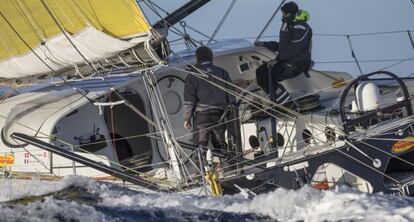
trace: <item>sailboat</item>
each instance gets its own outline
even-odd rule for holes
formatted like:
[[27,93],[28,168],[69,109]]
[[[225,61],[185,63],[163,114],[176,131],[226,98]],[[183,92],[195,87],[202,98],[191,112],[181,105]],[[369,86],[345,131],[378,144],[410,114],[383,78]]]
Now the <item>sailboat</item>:
[[[137,3],[131,0],[66,0],[58,2],[54,0],[29,1],[17,0],[0,4],[0,38],[2,42],[0,68],[1,82],[5,85],[0,105],[1,149],[0,163],[4,177],[19,179],[30,178],[34,173],[43,179],[58,179],[70,175],[80,175],[161,192],[183,192],[199,189],[213,195],[248,193],[253,195],[270,191],[280,187],[294,189],[309,185],[317,189],[330,189],[340,184],[347,185],[364,192],[381,192],[399,195],[412,195],[414,176],[413,110],[411,102],[414,82],[410,79],[402,79],[390,72],[379,71],[354,78],[348,73],[312,70],[282,83],[289,91],[298,107],[294,110],[269,100],[255,83],[255,71],[258,66],[274,57],[274,53],[265,48],[255,47],[243,40],[218,42],[209,45],[215,52],[215,63],[229,72],[234,83],[229,83],[234,89],[220,89],[236,96],[239,101],[239,108],[228,111],[226,119],[228,147],[226,152],[218,152],[212,147],[193,147],[192,132],[182,127],[183,111],[183,91],[186,75],[193,75],[203,79],[204,73],[196,69],[187,69],[195,63],[193,49],[175,53],[171,50],[165,37],[168,29],[210,1],[206,0],[190,1],[151,27]],[[195,44],[187,35],[188,44]]]

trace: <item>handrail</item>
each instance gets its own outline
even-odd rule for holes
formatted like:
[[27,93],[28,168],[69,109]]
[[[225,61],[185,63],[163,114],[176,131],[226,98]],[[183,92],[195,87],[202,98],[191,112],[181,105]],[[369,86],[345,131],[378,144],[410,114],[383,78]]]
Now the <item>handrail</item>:
[[386,71],[375,71],[377,72],[368,73],[370,74],[361,75],[356,78],[350,83],[349,83],[343,91],[343,92],[340,98],[340,104],[339,108],[342,122],[344,125],[344,132],[348,134],[348,131],[345,126],[347,125],[347,121],[345,111],[345,101],[348,94],[351,88],[357,86],[361,80],[364,80],[369,79],[370,76],[382,74],[387,75],[396,81],[397,81],[401,88],[405,98],[404,102],[405,101],[409,101],[410,104],[408,104],[402,103],[402,105],[406,106],[408,115],[413,115],[413,110],[411,105],[411,101],[409,92],[406,86],[402,80],[396,75],[390,72]]

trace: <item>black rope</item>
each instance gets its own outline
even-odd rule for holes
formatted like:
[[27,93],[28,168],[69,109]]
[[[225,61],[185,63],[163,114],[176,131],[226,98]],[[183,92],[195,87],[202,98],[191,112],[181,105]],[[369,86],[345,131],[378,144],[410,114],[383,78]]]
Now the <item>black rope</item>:
[[348,41],[351,52],[352,57],[353,57],[358,68],[360,72],[360,74],[364,74],[363,73],[362,69],[359,63],[355,53],[354,50],[350,36],[347,36],[347,41]]
[[268,28],[270,24],[281,8],[282,6],[286,1],[287,0],[282,0],[282,1],[279,5],[278,7],[272,15],[268,21],[265,26],[261,31],[255,41],[256,42],[261,38],[264,33]]
[[414,51],[414,41],[413,37],[411,33],[412,32],[408,30],[407,32],[411,45]]
[[352,36],[355,37],[358,36],[362,36],[377,35],[393,34],[399,33],[403,33],[406,31],[386,31],[382,32],[378,32],[364,33],[355,33],[348,36]]
[[[326,37],[344,37],[351,36],[349,37],[358,36],[362,36],[379,35],[395,33],[399,33],[414,32],[413,30],[405,30],[403,31],[376,32],[366,33],[344,34],[330,34],[318,33],[314,33],[313,36]],[[253,40],[257,38],[258,37],[252,36],[244,36],[246,37],[240,36],[242,37],[238,36],[236,37],[216,38],[215,41],[232,40],[236,39]],[[278,35],[264,35],[260,38],[277,38],[280,36]],[[199,41],[208,41],[209,37],[204,34],[200,33],[198,34],[202,35],[208,39],[202,39]],[[180,44],[184,44],[182,43],[173,43],[177,45]],[[188,26],[187,24],[188,28],[190,28],[189,24]],[[197,31],[195,30],[194,30],[192,31]]]
[[97,73],[99,71],[94,67],[92,63],[90,63],[86,57],[83,54],[77,47],[74,43],[70,38],[53,13],[47,5],[44,0],[40,0],[45,9],[46,9],[48,13],[51,17],[54,22],[58,27],[62,33],[67,39],[69,42],[82,58],[86,63],[87,64],[93,68]]
[[[178,29],[177,27],[173,26],[166,21],[165,21],[163,17],[154,7],[156,4],[149,0],[144,0],[140,1],[142,2],[152,11],[153,11],[156,16],[157,16],[167,24],[169,28],[169,31],[173,32],[175,34],[184,38],[190,39],[192,41],[197,43],[201,45],[202,44],[201,41],[198,41],[194,39],[190,36]],[[204,36],[208,38],[209,38],[207,35],[203,34],[202,35]],[[202,32],[196,31],[200,34]],[[190,28],[194,31],[194,28]],[[165,11],[164,9],[161,10]]]
[[[414,61],[414,58],[412,57],[408,58],[390,59],[380,59],[362,60],[358,60],[359,63],[368,63],[385,62],[395,62],[406,61],[410,61],[410,60]],[[353,60],[333,60],[331,61],[314,61],[314,63],[319,64],[332,64],[349,63],[355,63],[355,61]]]
[[[116,90],[113,85],[108,82],[103,74],[97,70],[96,69],[93,65],[93,64],[88,61],[87,59],[80,51],[69,37],[62,26],[60,25],[58,20],[57,19],[53,14],[49,8],[44,1],[45,0],[41,0],[42,3],[45,8],[54,21],[61,31],[77,52],[78,52],[88,65],[90,65],[101,78],[107,86],[109,89],[113,89],[114,92],[118,94],[119,97],[120,95]],[[128,100],[124,98],[124,101],[128,103],[129,104],[128,107],[132,109],[134,111],[138,110],[135,106],[130,103],[129,102]]]
[[[204,38],[205,36],[208,40],[210,37],[208,35],[202,32],[187,24],[187,28],[188,28],[193,31],[203,36]],[[202,42],[201,40],[200,43]]]
[[68,81],[59,75],[59,73],[55,70],[41,58],[27,42],[20,34],[12,25],[8,19],[6,18],[2,12],[0,12],[0,14],[2,17],[13,31],[18,37],[26,46],[47,68],[51,70],[54,75],[59,77],[63,82],[71,87],[71,88],[77,92],[83,97],[90,103],[93,104],[94,101],[88,97],[87,98],[86,93],[82,92],[72,84]]
[[232,0],[232,1],[229,7],[225,13],[221,20],[217,26],[211,37],[209,39],[207,43],[208,44],[212,41],[213,41],[215,37],[223,25],[224,23],[231,11],[233,9],[236,2],[236,0]]
[[414,59],[414,55],[413,57],[408,58],[397,62],[391,65],[385,67],[379,70],[381,71],[391,68],[403,63]]
[[149,3],[150,4],[157,8],[167,15],[170,15],[169,12],[164,9],[156,3],[150,0],[147,0]]

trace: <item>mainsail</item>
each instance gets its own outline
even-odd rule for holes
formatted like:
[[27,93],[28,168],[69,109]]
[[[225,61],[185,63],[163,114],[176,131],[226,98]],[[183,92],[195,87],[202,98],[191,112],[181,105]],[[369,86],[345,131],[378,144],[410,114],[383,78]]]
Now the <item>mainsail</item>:
[[[154,38],[153,32],[137,3],[133,0],[3,0],[0,5],[0,80],[23,79],[28,77],[43,78],[48,75],[55,75],[70,70],[63,75],[73,74],[75,69],[78,72],[89,70],[95,71],[116,66],[118,62],[128,66],[138,61],[147,64],[147,62],[159,58],[149,46],[149,41]],[[134,61],[129,61],[122,52],[129,49],[133,50],[126,55],[134,55]],[[149,61],[144,59],[150,57]]]

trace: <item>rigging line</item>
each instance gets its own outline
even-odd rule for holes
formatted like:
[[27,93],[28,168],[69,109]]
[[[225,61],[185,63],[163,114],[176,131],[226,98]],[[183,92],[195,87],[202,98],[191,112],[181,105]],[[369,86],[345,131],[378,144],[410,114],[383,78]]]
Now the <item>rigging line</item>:
[[[363,60],[357,60],[361,63],[367,63],[384,62],[394,62],[408,60],[414,60],[414,57],[409,57],[411,58],[407,58],[389,59],[381,59]],[[331,63],[335,64],[342,63],[353,63],[356,61],[352,60],[333,60],[329,61],[330,60],[326,61],[314,61],[314,63],[322,64],[327,63],[327,64]]]
[[143,2],[146,6],[147,4],[147,7],[151,9],[152,12],[153,10],[154,14],[155,14],[162,20],[164,21],[164,19],[160,13],[154,8],[154,4],[151,4],[153,3],[149,0],[143,0],[140,2]]
[[[270,152],[266,153],[260,155],[255,157],[255,161],[256,160],[263,157],[268,156],[281,150],[282,148],[284,151],[290,148],[295,148],[299,147],[297,145],[306,143],[306,140],[303,139],[299,141],[298,140],[296,145],[292,145],[275,149]],[[229,168],[238,164],[244,163],[248,163],[252,161],[253,160],[246,159],[244,160],[222,168],[223,170]],[[284,152],[285,155],[280,156],[277,158],[272,160],[275,160],[279,158],[286,158],[291,154],[301,151],[302,150],[298,150],[296,151],[291,151],[286,153]],[[325,133],[319,133],[312,136],[315,137],[315,138]],[[310,146],[307,147],[303,149],[306,149],[313,148]],[[265,164],[269,162],[267,162],[262,163]],[[245,155],[245,153],[241,154],[244,155]],[[317,144],[315,145],[319,145],[321,144]],[[278,165],[277,163],[276,167]],[[255,165],[258,166],[260,165]]]
[[169,41],[170,44],[176,42],[180,41],[184,39],[185,38],[182,37]]
[[[210,75],[213,78],[233,87],[242,91],[258,99],[271,104],[275,104],[275,106],[293,114],[294,115],[299,116],[302,114],[295,114],[294,111],[281,105],[261,97],[236,85],[232,83],[217,77],[213,75]],[[202,78],[204,76],[208,76],[208,74],[206,73],[202,70],[191,64],[187,62],[177,54],[173,52],[172,53],[176,55],[185,63],[195,69],[198,73],[178,68],[172,68],[193,75],[198,78]],[[202,79],[208,82],[213,85],[223,90],[224,91],[241,98],[242,95],[237,92],[227,89],[213,82],[206,79]],[[252,98],[251,102],[256,102],[260,104],[259,101],[254,101]],[[245,99],[246,102],[250,102],[249,101]]]
[[[112,133],[112,139],[115,139],[115,125],[114,118],[113,105],[109,106],[110,112],[110,122]],[[115,141],[112,141],[112,144],[113,150],[112,150],[114,154],[116,159],[120,159],[118,157],[116,143]],[[112,97],[110,92],[109,95],[109,103],[112,103]]]
[[[374,171],[391,180],[397,183],[398,185],[401,182],[392,177],[386,174],[385,174],[371,166],[346,153],[339,148],[334,148],[330,150],[325,151],[328,152],[332,152],[336,151],[343,155],[368,168],[373,171]],[[281,158],[277,158],[275,159],[267,160],[260,163],[254,164],[250,166],[244,167],[243,166],[242,170],[247,170],[267,163],[276,161]],[[319,156],[325,153],[325,152],[321,152],[323,153],[320,153],[303,158],[302,160],[307,160],[311,158]]]
[[[22,148],[26,151],[25,152],[29,153],[30,157],[31,156],[44,167],[52,174],[57,178],[59,179],[59,178],[53,171],[53,169],[48,168],[44,162],[39,159],[23,146],[20,148]],[[13,138],[14,141],[20,146],[21,146],[21,143],[15,139]]]
[[172,182],[175,182],[177,187],[181,186],[180,185],[180,181],[182,173],[179,163],[177,160],[177,153],[175,149],[174,150],[175,145],[172,140],[171,134],[169,134],[168,127],[162,115],[164,114],[155,90],[154,87],[153,79],[149,76],[147,72],[143,72],[144,80],[144,84],[149,100],[152,101],[150,104],[152,108],[156,122],[162,132],[162,136],[165,149],[170,161],[169,166],[171,171],[174,172],[175,180]]
[[374,137],[370,137],[368,138],[364,138],[364,140],[373,140],[388,141],[403,142],[414,142],[414,139],[401,139],[385,138]]
[[89,61],[85,56],[74,43],[67,33],[58,20],[58,18],[53,13],[45,1],[46,0],[40,0],[40,1],[51,17],[54,22],[58,27],[62,33],[66,38],[72,46],[78,53],[80,55],[87,65],[91,66],[97,73],[98,71],[95,66],[91,63]]
[[154,126],[154,127],[158,127],[157,124],[142,112],[138,109],[132,104],[124,97],[117,91],[115,90],[112,91],[121,99],[125,101],[125,105],[129,107],[132,110],[138,115],[150,124]]
[[[197,33],[202,36],[206,37],[207,39],[205,40],[207,40],[211,37],[202,32],[198,30],[187,24],[186,23],[187,28]],[[203,41],[199,41],[200,43]]]
[[[137,16],[134,11],[133,7],[130,6],[129,3],[130,0],[122,0],[122,4],[123,4],[125,8],[127,8],[130,15],[135,21],[140,26],[147,26],[149,23],[146,18],[145,15],[145,14],[142,16]],[[142,10],[140,10],[140,7],[136,1],[133,1],[135,6],[142,12]],[[152,34],[151,31],[150,29],[150,34]]]
[[57,1],[56,3],[56,0],[51,0],[53,1],[68,23],[74,27],[76,27],[76,26],[73,21],[69,18],[63,9],[62,10],[61,3],[60,5]]
[[[213,78],[230,86],[241,91],[242,92],[244,92],[240,94],[244,94],[244,93],[256,98],[257,99],[270,104],[275,104],[276,107],[285,111],[295,116],[301,117],[304,118],[302,114],[292,110],[280,104],[274,102],[268,99],[266,99],[255,94],[247,90],[232,83],[215,76],[216,75],[210,75]],[[198,73],[185,70],[177,68],[172,68],[197,76],[195,77],[200,78],[200,74],[204,76],[205,76],[209,75],[202,70],[184,60],[183,58],[173,51],[170,51],[179,58],[182,62],[196,70]],[[218,85],[210,81],[206,80],[204,80],[209,82],[209,83],[214,85]],[[239,97],[241,95],[237,92],[234,92],[237,93]],[[222,86],[217,86],[220,87]]]
[[83,20],[83,22],[87,25],[93,26],[94,23],[90,20],[88,16],[83,12],[81,7],[79,7],[77,2],[75,1],[68,1],[68,3],[70,7],[75,14],[76,15]]
[[[159,134],[163,133],[161,132],[154,132],[152,133],[138,134],[136,135],[125,137],[120,138],[112,139],[101,141],[95,142],[85,143],[81,145],[73,145],[74,148],[79,148],[83,146],[94,145],[98,144],[107,143],[115,141],[119,141],[132,139],[144,137],[150,137]],[[36,138],[50,139],[50,136],[46,136],[44,137],[40,136],[36,136]],[[61,147],[64,148],[70,148],[70,146],[66,146],[68,147]]]
[[395,182],[398,184],[400,184],[400,181],[380,171],[360,160],[350,155],[339,149],[335,149],[335,150],[351,159],[365,166],[370,169]]
[[[184,33],[176,27],[175,26],[171,26],[171,24],[164,20],[164,19],[154,7],[148,3],[146,2],[150,0],[143,0],[142,2],[149,7],[150,10],[154,12],[157,16],[167,24],[169,28],[169,30],[175,34],[184,38],[186,37],[186,33]],[[201,42],[194,39],[190,36],[187,37],[191,39],[190,40],[195,42],[201,45],[202,44]],[[173,29],[175,30],[172,30]]]
[[215,37],[223,25],[226,20],[228,16],[232,10],[236,2],[236,0],[232,0],[231,4],[230,5],[222,18],[218,25],[214,31],[212,35],[209,39],[207,43],[207,45],[211,43],[212,39],[213,41]]
[[[174,132],[174,131],[170,121],[168,117],[168,113],[166,110],[165,103],[160,89],[159,84],[154,85],[155,89],[158,93],[159,98],[160,102],[160,106],[162,106],[162,110],[167,118],[165,121],[170,132],[172,135]],[[185,155],[189,160],[192,165],[196,167],[196,170],[198,167],[193,161],[190,156],[188,156],[186,152],[185,152],[176,138],[172,137],[171,139],[174,144],[174,148],[175,147]],[[187,168],[183,162],[182,164],[184,169],[188,174],[190,177],[191,179],[191,176]],[[155,74],[152,70],[147,73],[151,73],[154,78],[155,78],[154,81],[156,80]],[[179,158],[179,161],[182,162],[181,158]],[[202,169],[200,169],[199,170],[202,174]]]
[[[131,103],[119,93],[116,90],[113,85],[112,85],[108,82],[103,74],[103,73],[98,72],[98,77],[99,75],[101,80],[102,79],[108,87],[109,87],[110,91],[114,92],[119,96],[125,101],[124,104],[126,105],[135,112],[139,115],[145,120],[146,120],[150,123],[155,123],[150,119],[148,118],[141,112]],[[155,66],[148,69],[148,70],[157,69],[159,68],[159,66]],[[147,71],[147,69],[144,70]]]
[[[407,32],[411,45],[414,51],[414,41],[413,37],[411,33],[411,31],[407,30]],[[414,0],[411,0],[413,1],[414,1]]]
[[[217,77],[213,75],[209,75],[212,77],[217,80],[229,85],[230,86],[254,97],[262,101],[263,102],[270,104],[274,104],[276,108],[278,108],[302,119],[305,121],[307,121],[305,116],[282,105],[261,97],[245,89],[227,81]],[[190,64],[180,57],[179,58],[188,65],[192,67],[200,73],[198,73],[197,73],[177,68],[173,68],[181,71],[186,72],[195,76],[201,79],[200,74],[207,75],[206,73],[193,65]],[[228,90],[216,84],[215,83],[204,79],[205,80],[219,88],[220,88],[224,91],[228,91],[230,93],[234,93],[238,94],[235,96],[239,97],[244,93],[231,92],[233,91],[229,90]],[[322,126],[323,126],[327,125],[322,122],[318,121],[315,121]],[[279,113],[285,116],[286,116],[290,117],[285,113],[279,111]],[[339,131],[339,128],[335,130],[340,134],[344,134],[343,132]],[[258,104],[262,105],[259,100]],[[173,54],[177,54],[175,53],[172,51]]]
[[393,67],[406,62],[414,59],[414,56],[413,56],[411,57],[410,57],[406,59],[399,61],[391,65],[385,67],[379,70],[380,71],[382,71]]
[[[313,33],[313,36],[330,37],[337,37],[356,36],[361,36],[368,35],[366,36],[375,35],[390,34],[403,33],[408,31],[406,30],[402,30],[398,31],[392,31],[376,32],[366,33],[346,34],[331,34],[317,33]],[[217,38],[215,39],[218,40],[229,40],[240,39],[253,40],[257,38],[257,36],[237,36],[233,37],[229,36],[231,37]],[[261,39],[262,38],[276,38],[280,36],[278,35],[262,35]],[[210,38],[207,36],[207,39],[202,39],[202,41],[206,41]],[[413,30],[408,30],[409,32],[413,32]]]
[[253,42],[256,42],[261,38],[264,33],[268,28],[275,17],[281,8],[282,6],[286,1],[287,0],[282,0],[278,7],[272,15],[262,30],[259,34],[255,41]]
[[[206,81],[218,88],[234,96],[240,96],[240,95],[219,85],[205,79],[196,75],[194,75],[198,78],[201,78]],[[261,109],[260,105],[263,105],[258,101],[256,101],[247,97],[241,97],[239,98],[247,102],[248,104],[253,106],[258,109]],[[262,109],[262,111],[271,116],[276,117],[278,117],[277,116],[268,111],[269,107],[265,107],[267,108]],[[276,111],[276,112],[289,118],[293,118],[288,115],[283,113],[280,111]],[[213,127],[215,127],[221,124],[217,124],[212,126]],[[253,104],[256,103],[258,104]]]
[[[164,99],[163,99],[161,91],[159,87],[159,84],[155,84],[153,87],[154,89],[154,93],[158,98],[159,102],[158,102],[161,109],[161,111],[166,118],[164,121],[166,125],[171,138],[171,140],[175,148],[176,148],[180,151],[189,159],[191,164],[193,164],[197,169],[197,166],[191,159],[183,149],[176,139],[173,137],[174,131],[170,121],[168,117],[168,113],[166,110]],[[153,76],[153,81],[156,82],[156,80],[155,73],[152,71],[148,71],[145,75],[152,79]],[[182,168],[184,169],[184,175],[186,171],[187,172],[191,179],[191,176],[187,168],[180,158],[178,158],[178,159],[181,164],[182,164]],[[179,157],[178,153],[176,153],[178,157]],[[200,171],[201,173],[201,168]]]
[[[58,62],[62,63],[67,64],[67,63],[61,60],[54,55],[46,43],[47,38],[44,30],[42,30],[41,26],[37,24],[37,22],[30,11],[27,8],[26,3],[22,2],[20,1],[22,0],[18,0],[17,3],[17,7],[16,7],[24,19],[25,21],[31,29],[36,35],[43,46],[44,47],[39,47],[43,52],[44,57],[50,61],[52,63],[59,66]],[[45,52],[49,50],[49,55]]]
[[[36,25],[35,20],[32,16],[31,12],[26,9],[25,3],[22,3],[21,0],[17,0],[16,3],[17,3],[17,7],[16,8],[22,16],[25,21],[31,28],[36,34],[40,41],[44,41],[46,39],[45,36],[46,36],[44,32]],[[42,34],[39,34],[40,33]]]
[[[395,158],[412,166],[414,166],[414,163],[413,163],[402,158],[398,156],[381,149],[362,140],[360,142],[364,144],[381,152],[391,157]],[[366,138],[363,140],[372,140],[376,139],[381,140],[381,138],[376,138],[370,137],[372,138]],[[405,141],[413,142],[414,140],[405,140]],[[404,140],[400,140],[400,141],[404,141]]]
[[[264,112],[271,116],[278,117],[266,110],[270,109],[274,108],[278,104],[271,106],[267,106],[263,108],[260,108],[258,105],[251,103],[251,105],[259,109],[251,114],[253,114],[261,112]],[[238,117],[231,120],[225,121],[221,123],[214,125],[210,127],[206,128],[207,129],[213,128],[223,124],[241,119],[243,117]],[[288,118],[294,119],[296,122],[296,118],[292,117],[286,114],[281,112],[282,111],[275,110],[275,111],[284,116]],[[219,87],[221,86],[214,85],[217,87],[233,95],[240,96],[240,95],[231,91],[221,88]],[[194,132],[178,137],[177,138],[177,139],[189,136],[199,132],[200,131],[194,131]],[[247,97],[245,98],[241,98],[241,99],[249,101]],[[260,104],[258,101],[254,101],[253,99],[253,102]],[[321,131],[325,131],[321,129],[317,129],[317,130],[323,132]],[[315,126],[314,126],[315,128],[317,127]]]
[[[267,160],[249,165],[250,166],[245,166],[240,170],[248,170],[259,166],[265,164],[272,162],[274,162],[277,164],[273,167],[277,167],[280,165],[288,164],[286,163],[290,161],[284,159],[288,159],[289,154],[284,157],[279,157]],[[303,153],[303,157],[304,158],[300,159],[305,161],[310,159],[314,157],[317,157],[324,154],[325,153],[330,152],[334,152],[335,149],[340,149],[340,147],[338,148],[334,147],[334,148],[318,153],[311,155],[305,155],[304,151]],[[238,171],[233,170],[235,171],[230,171],[227,173],[231,174]],[[276,150],[269,152],[268,155],[273,153],[277,151],[277,148]],[[259,157],[264,157],[265,155],[263,154]],[[250,161],[252,160],[247,160],[243,162]],[[300,150],[296,152],[299,152],[304,150]]]
[[346,36],[351,52],[351,54],[354,59],[357,66],[359,70],[361,75],[363,74],[362,68],[361,67],[356,56],[352,43],[351,39],[349,35]]
[[[184,154],[190,161],[190,163],[197,167],[197,166],[182,148],[181,146],[173,135],[174,131],[169,120],[167,111],[166,110],[165,103],[163,99],[162,94],[159,88],[159,84],[154,84],[156,85],[153,85],[154,90],[154,94],[156,97],[158,101],[161,113],[163,113],[162,115],[166,116],[166,119],[164,119],[164,123],[165,123],[167,127],[166,131],[167,130],[171,138],[170,139],[174,147],[176,148]],[[191,176],[187,168],[179,156],[178,152],[174,149],[178,158],[178,160],[181,164],[184,172],[184,177],[186,177],[185,172],[186,174],[187,171],[188,177],[189,175],[191,180]],[[156,82],[156,78],[153,71],[149,71],[144,74],[153,81]],[[187,182],[187,178],[185,178],[186,180],[186,184]],[[154,77],[154,79],[151,78]],[[200,171],[201,173],[201,168]]]
[[152,5],[160,10],[167,15],[170,15],[170,13],[163,8],[161,6],[154,2],[150,0],[145,0],[147,1]]
[[[15,51],[9,47],[9,43],[8,45],[6,41],[0,34],[0,41],[2,46],[3,44],[3,48],[6,49],[6,53],[8,54],[8,57],[13,57],[12,51]],[[6,32],[3,27],[4,26],[0,26],[0,30],[2,33],[6,33]],[[14,45],[13,44],[13,48],[17,49],[18,48]],[[9,42],[11,41],[10,37],[8,38]],[[10,45],[12,45],[11,43]]]
[[[156,179],[148,175],[144,172],[137,171],[132,168],[117,162],[104,157],[105,156],[95,154],[95,153],[89,151],[78,147],[79,150],[86,153],[98,158],[109,162],[124,169],[124,171],[130,171],[139,175],[139,177],[149,179],[147,178],[154,179]],[[74,146],[76,146],[72,144],[61,139],[56,138],[56,141],[58,141],[64,144],[68,147]],[[158,180],[154,180],[152,181],[156,181]]]
[[34,50],[20,34],[12,25],[8,19],[6,18],[2,12],[0,12],[1,17],[3,18],[13,31],[18,37],[28,48],[46,67],[52,71],[52,73],[59,77],[62,81],[69,85],[71,88],[77,92],[86,99],[89,103],[93,104],[93,100],[86,96],[86,95],[87,94],[82,92],[71,83],[65,79],[61,76],[60,76],[58,72],[56,71],[39,56]]
[[[54,139],[65,144],[69,147],[75,147],[75,145],[67,142],[61,139],[57,138],[52,138],[47,134],[43,132],[37,130],[27,125],[26,125],[14,120],[15,123],[34,132],[38,134],[41,134],[45,136],[49,139]],[[82,151],[88,153],[94,156],[108,161],[112,163],[113,164],[123,167],[126,169],[129,169],[129,167],[123,165],[111,160],[109,160],[105,158],[100,155],[96,155],[96,154],[83,149],[78,146],[77,147]],[[7,120],[7,118],[1,115],[0,114],[0,118]],[[144,173],[140,172],[137,173],[143,174],[145,175]]]
[[399,31],[390,31],[376,32],[360,33],[349,34],[349,36],[353,36],[355,37],[362,36],[377,35],[391,34],[402,33],[406,31],[401,30]]
[[[258,101],[252,100],[250,103],[249,100],[247,100],[251,98],[245,97],[246,98],[240,97],[240,99],[247,101],[249,104],[257,108],[259,110],[256,112],[264,112],[270,116],[277,118],[280,118],[274,114],[266,110],[271,109],[271,106],[264,106],[266,107],[262,109],[259,105],[261,104]],[[278,110],[274,110],[278,113],[283,116],[287,117],[288,119],[292,119],[296,121],[298,117],[296,118],[290,116]],[[220,86],[215,85],[215,86],[232,95],[237,96],[241,96],[229,90],[224,89],[219,87]],[[323,129],[316,129],[318,128],[317,126],[319,125],[314,124],[316,125],[312,127],[319,131],[323,132],[325,130]],[[212,127],[214,127],[221,124],[215,124],[217,125],[213,125]],[[255,104],[254,103],[257,103],[258,105]],[[240,119],[238,118],[237,118],[235,119]],[[251,103],[252,101],[253,103]]]
[[[95,153],[89,151],[78,147],[79,150],[86,153],[98,158],[109,162],[124,169],[124,171],[130,171],[137,174],[143,178],[147,178],[155,179],[150,176],[143,172],[135,170],[132,168],[117,162],[104,157],[105,156],[95,154]],[[61,139],[56,139],[56,141],[58,141],[64,144],[66,144],[66,148],[67,147],[75,146]],[[153,180],[155,181],[157,180]]]

